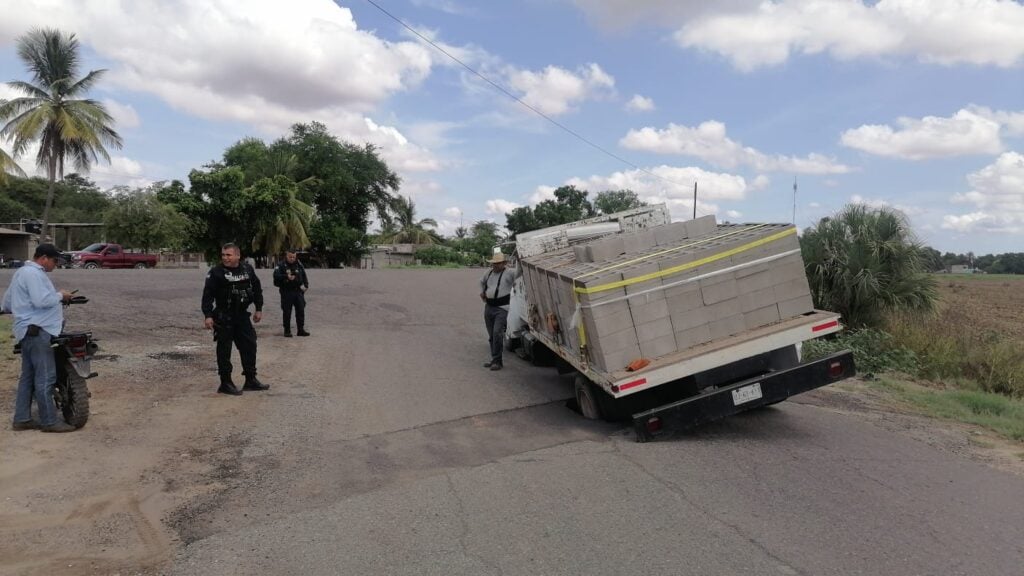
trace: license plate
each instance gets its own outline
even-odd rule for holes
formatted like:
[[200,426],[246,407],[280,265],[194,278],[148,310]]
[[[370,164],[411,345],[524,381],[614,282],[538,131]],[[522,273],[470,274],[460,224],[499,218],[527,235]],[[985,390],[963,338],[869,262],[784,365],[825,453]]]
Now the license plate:
[[762,398],[762,392],[760,383],[756,383],[736,389],[731,392],[733,400],[735,406]]

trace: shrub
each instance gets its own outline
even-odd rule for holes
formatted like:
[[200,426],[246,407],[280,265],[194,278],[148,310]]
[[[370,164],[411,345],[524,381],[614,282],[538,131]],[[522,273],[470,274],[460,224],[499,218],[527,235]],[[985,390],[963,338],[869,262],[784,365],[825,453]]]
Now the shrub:
[[916,354],[912,351],[897,345],[890,334],[876,329],[862,329],[842,333],[835,337],[813,340],[803,343],[803,355],[805,360],[811,360],[847,349],[852,350],[858,373],[868,373],[895,371],[914,375],[918,374],[918,360]]

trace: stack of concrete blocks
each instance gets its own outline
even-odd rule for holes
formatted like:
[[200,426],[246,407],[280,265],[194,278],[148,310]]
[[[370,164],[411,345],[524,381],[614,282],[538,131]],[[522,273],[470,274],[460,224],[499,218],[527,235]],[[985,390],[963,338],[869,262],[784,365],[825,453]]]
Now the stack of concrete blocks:
[[[654,359],[813,311],[813,307],[797,239],[789,225],[716,225],[712,216],[625,234],[618,234],[524,260],[524,278],[541,322],[540,331],[548,331],[547,317],[554,317],[558,330],[548,334],[561,344],[564,352],[579,358],[580,344],[579,332],[571,326],[579,302],[581,321],[585,331],[588,359],[595,368],[608,372],[620,371],[636,358]],[[587,288],[619,283],[615,288],[573,297],[573,286]],[[757,243],[773,236],[780,236],[769,242]]]

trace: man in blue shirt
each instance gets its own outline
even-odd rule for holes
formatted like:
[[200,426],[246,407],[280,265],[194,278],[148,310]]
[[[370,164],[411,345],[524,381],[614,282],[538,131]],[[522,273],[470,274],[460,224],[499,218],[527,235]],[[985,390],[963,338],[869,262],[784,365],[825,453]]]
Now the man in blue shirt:
[[[40,244],[36,249],[32,261],[28,262],[15,273],[0,305],[4,312],[11,312],[14,317],[13,329],[15,340],[21,343],[22,364],[12,428],[16,430],[40,429],[45,432],[68,432],[76,430],[58,417],[53,395],[53,388],[56,381],[56,367],[50,339],[60,334],[63,326],[63,314],[62,303],[71,299],[72,294],[66,290],[57,291],[46,274],[56,268],[61,253],[51,244]],[[34,397],[40,421],[36,422],[31,419],[31,404]]]

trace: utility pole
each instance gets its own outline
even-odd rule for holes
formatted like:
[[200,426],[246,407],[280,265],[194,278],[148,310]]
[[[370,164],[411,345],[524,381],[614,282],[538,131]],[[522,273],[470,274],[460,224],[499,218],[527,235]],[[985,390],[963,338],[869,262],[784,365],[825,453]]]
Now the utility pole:
[[693,212],[693,219],[696,219],[697,209],[697,183],[695,180],[694,187]]
[[797,180],[794,176],[793,191],[793,209],[792,224],[795,225],[796,210],[797,204]]

